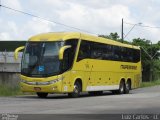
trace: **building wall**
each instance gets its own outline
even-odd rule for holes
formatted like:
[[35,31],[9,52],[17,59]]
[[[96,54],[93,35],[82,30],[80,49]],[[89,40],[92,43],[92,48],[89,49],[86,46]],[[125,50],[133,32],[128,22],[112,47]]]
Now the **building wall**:
[[6,84],[12,87],[18,86],[19,84],[20,79],[19,76],[20,72],[21,62],[22,53],[19,54],[18,59],[19,60],[15,60],[14,57],[14,52],[0,52],[0,83],[1,85]]
[[13,86],[13,88],[19,86],[19,84],[20,78],[18,73],[14,73],[8,72],[10,73],[5,72],[1,72],[0,75],[0,85],[6,85],[12,88]]

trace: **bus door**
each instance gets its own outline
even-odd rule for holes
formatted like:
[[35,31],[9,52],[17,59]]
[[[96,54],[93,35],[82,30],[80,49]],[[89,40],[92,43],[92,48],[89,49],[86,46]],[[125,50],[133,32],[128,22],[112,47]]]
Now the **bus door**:
[[87,61],[85,65],[86,70],[87,82],[87,86],[93,86],[94,84],[94,78],[90,75],[92,75],[92,71],[93,65],[91,65],[90,61]]
[[78,69],[83,73],[81,73],[83,77],[83,81],[85,81],[84,84],[84,88],[86,88],[88,86],[92,86],[94,82],[93,79],[90,78],[91,72],[92,67],[90,63],[91,59],[90,58],[90,43],[89,41],[81,40],[81,42],[80,46],[77,60],[78,66],[77,70]]
[[90,64],[91,68],[90,66],[90,85],[92,86],[91,89],[93,91],[94,91],[98,90],[98,86],[99,86],[103,85],[103,81],[101,69],[102,68],[103,64],[101,67],[101,64],[99,64],[103,61],[99,61],[103,59],[102,58],[103,54],[102,56],[103,49],[101,49],[101,46],[97,43],[90,43],[90,58],[91,56]]

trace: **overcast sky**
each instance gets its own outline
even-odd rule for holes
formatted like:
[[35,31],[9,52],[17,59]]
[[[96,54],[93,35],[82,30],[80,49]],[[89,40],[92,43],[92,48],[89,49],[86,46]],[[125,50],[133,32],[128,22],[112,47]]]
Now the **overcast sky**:
[[[130,23],[141,23],[144,25],[155,27],[160,27],[160,0],[1,0],[1,3],[6,6],[33,14],[49,20],[54,21],[61,23],[87,31],[96,35],[101,34],[108,34],[111,32],[118,32],[119,35],[121,35],[121,19],[124,18],[124,21]],[[0,8],[0,40],[26,40],[32,36],[39,33],[49,32],[70,31],[79,31],[74,29],[69,28],[53,23],[48,22],[32,17],[3,8]],[[134,38],[139,38],[137,37],[148,39],[155,43],[160,40],[160,29],[150,28],[135,26],[133,30],[130,33],[125,39],[130,41]],[[134,26],[124,23],[124,35]]]

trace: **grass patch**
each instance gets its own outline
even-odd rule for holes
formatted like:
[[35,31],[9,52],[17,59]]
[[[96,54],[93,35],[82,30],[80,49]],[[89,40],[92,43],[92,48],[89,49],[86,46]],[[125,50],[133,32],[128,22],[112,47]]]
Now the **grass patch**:
[[22,95],[23,94],[20,89],[19,86],[15,87],[13,87],[6,85],[0,85],[0,96],[9,96]]
[[149,87],[153,86],[160,85],[160,80],[155,80],[157,81],[147,82],[143,82],[141,83],[141,87]]

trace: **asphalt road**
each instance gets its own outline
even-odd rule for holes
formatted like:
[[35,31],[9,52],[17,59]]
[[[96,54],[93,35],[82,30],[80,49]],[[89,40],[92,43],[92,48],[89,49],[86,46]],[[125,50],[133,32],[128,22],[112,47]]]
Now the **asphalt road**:
[[68,98],[67,95],[49,95],[48,98],[44,99],[39,98],[35,95],[30,95],[11,97],[0,97],[0,113],[22,114],[122,114],[120,113],[127,114],[131,113],[146,114],[152,114],[152,113],[156,114],[160,113],[160,86],[156,86],[154,87],[146,88],[142,88],[136,89],[131,91],[130,94],[118,95],[114,95],[110,93],[104,93],[103,95],[99,96],[90,96],[87,94],[81,95],[81,97],[79,98]]

